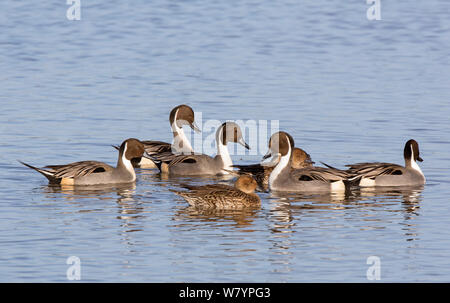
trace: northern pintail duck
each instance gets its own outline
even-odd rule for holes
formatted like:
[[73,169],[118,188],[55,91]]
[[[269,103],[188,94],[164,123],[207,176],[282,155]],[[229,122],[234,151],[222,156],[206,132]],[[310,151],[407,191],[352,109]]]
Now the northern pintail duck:
[[[233,167],[238,168],[238,174],[250,174],[257,182],[260,189],[264,191],[268,190],[269,177],[271,173],[274,169],[279,160],[279,158],[273,163],[263,164],[241,165],[233,165]],[[293,150],[292,161],[292,169],[299,169],[308,167],[312,167],[315,162],[312,161],[310,155],[300,148],[295,147]]]
[[350,180],[357,181],[359,186],[363,187],[384,186],[413,186],[424,185],[426,181],[425,177],[422,171],[416,161],[422,162],[424,160],[420,157],[418,142],[412,139],[406,142],[404,149],[404,154],[405,166],[389,163],[374,162],[370,163],[360,163],[345,165],[350,168],[347,171],[355,176]]
[[43,175],[48,179],[50,184],[71,185],[92,185],[109,184],[130,183],[136,181],[136,175],[133,167],[131,163],[131,159],[143,157],[144,151],[144,145],[137,139],[131,138],[124,141],[120,146],[117,166],[113,167],[102,162],[94,161],[84,161],[76,162],[64,165],[50,165],[42,168],[38,168],[22,162],[22,164],[37,171]]
[[250,176],[243,175],[239,177],[235,183],[234,187],[232,186],[221,184],[216,184],[200,186],[195,186],[183,185],[183,187],[191,191],[179,191],[171,190],[176,194],[182,197],[192,206],[200,208],[232,209],[238,209],[254,207],[259,207],[261,202],[259,196],[254,193],[258,183]]
[[305,192],[318,192],[345,191],[345,186],[344,181],[347,181],[349,174],[345,171],[332,168],[317,167],[313,166],[299,169],[292,169],[292,152],[294,145],[294,140],[290,135],[284,132],[279,132],[272,135],[269,142],[269,152],[263,159],[276,156],[281,158],[269,176],[269,190],[274,191]]
[[227,170],[231,170],[233,164],[228,150],[227,143],[232,142],[243,145],[245,148],[250,149],[249,145],[244,141],[239,125],[233,122],[225,122],[217,129],[216,134],[217,155],[214,158],[204,154],[182,155],[174,155],[170,153],[162,153],[149,156],[158,164],[161,171],[173,175],[181,175],[185,176],[190,175],[217,175],[230,174]]
[[[191,154],[194,152],[190,143],[183,130],[183,126],[187,125],[197,132],[201,132],[195,123],[194,112],[190,106],[183,104],[172,109],[169,116],[169,121],[171,126],[174,139],[173,143],[169,143],[160,141],[145,140],[141,141],[144,145],[145,150],[148,155],[159,154],[157,153],[181,154]],[[135,159],[133,159],[132,163],[134,167],[149,168],[157,168],[154,162],[150,159],[146,157],[141,157],[139,162]],[[113,146],[117,149],[119,147]]]

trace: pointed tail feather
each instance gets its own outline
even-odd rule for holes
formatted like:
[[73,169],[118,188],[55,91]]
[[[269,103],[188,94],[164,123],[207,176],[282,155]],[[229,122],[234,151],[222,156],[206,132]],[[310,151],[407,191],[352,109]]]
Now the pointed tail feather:
[[46,177],[49,181],[51,183],[60,183],[61,178],[57,178],[55,177],[53,172],[39,168],[33,166],[18,160],[18,162],[29,168],[30,168],[40,173]]
[[338,169],[321,161],[320,162],[321,164],[326,166],[327,167],[331,169],[336,169],[336,170]]
[[154,159],[150,157],[148,159],[152,160],[155,164],[160,172],[162,172],[162,166],[163,162],[159,160]]
[[153,162],[157,167],[160,172],[165,174],[169,173],[169,168],[171,161],[170,159],[160,159],[159,157],[155,157],[149,154],[147,154],[146,157],[147,158],[153,161]]

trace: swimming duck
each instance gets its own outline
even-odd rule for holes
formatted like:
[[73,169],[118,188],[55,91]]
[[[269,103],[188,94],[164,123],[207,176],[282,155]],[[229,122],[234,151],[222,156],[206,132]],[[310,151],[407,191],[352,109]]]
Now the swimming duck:
[[131,138],[124,141],[120,146],[117,166],[113,167],[105,163],[96,161],[83,161],[62,165],[49,165],[42,168],[38,168],[20,161],[19,162],[28,167],[35,170],[43,175],[48,179],[50,184],[69,185],[94,185],[105,184],[128,183],[136,181],[135,171],[131,163],[131,159],[143,157],[144,151],[144,145],[137,139]]
[[[275,160],[275,163],[262,164],[242,165],[233,165],[233,167],[238,168],[238,174],[251,174],[253,178],[257,181],[259,188],[264,191],[268,190],[269,177],[279,160],[279,158]],[[293,150],[292,161],[292,169],[299,169],[308,167],[312,167],[315,162],[312,161],[310,155],[300,148],[295,147]]]
[[225,170],[230,170],[233,164],[228,150],[227,143],[231,142],[240,144],[247,149],[250,149],[249,145],[244,141],[239,125],[233,122],[225,122],[217,129],[216,134],[217,155],[214,158],[210,156],[202,154],[184,155],[175,155],[171,153],[167,153],[154,154],[150,156],[155,162],[163,173],[168,173],[171,175],[180,175],[184,176],[191,175],[217,175],[230,174]]
[[345,191],[345,183],[350,175],[345,171],[333,168],[315,167],[315,166],[298,169],[292,169],[292,152],[294,145],[294,140],[287,132],[277,132],[271,136],[269,143],[269,152],[262,159],[266,159],[272,156],[281,157],[269,177],[269,190],[274,191],[305,192],[318,192],[341,191]]
[[[144,145],[145,150],[148,155],[151,155],[161,153],[166,153],[179,155],[180,154],[193,154],[194,152],[190,143],[183,130],[183,126],[187,125],[197,132],[202,132],[195,123],[194,112],[190,106],[183,104],[173,108],[170,113],[169,120],[172,130],[174,139],[173,143],[158,141],[147,140],[141,141]],[[158,168],[153,161],[147,157],[140,157],[140,162],[133,158],[132,163],[134,167],[147,168]],[[119,147],[113,146],[117,149]]]
[[368,163],[360,163],[345,165],[350,168],[347,171],[355,176],[350,180],[356,181],[358,185],[362,187],[385,186],[410,186],[425,185],[426,179],[422,171],[416,161],[422,162],[424,160],[420,157],[419,146],[416,140],[411,139],[406,142],[403,154],[404,154],[405,166],[389,163],[376,162]]
[[180,191],[170,190],[174,193],[182,197],[192,206],[200,208],[231,209],[238,209],[254,207],[259,207],[261,202],[259,196],[253,192],[257,187],[257,182],[250,176],[244,175],[239,177],[235,183],[234,187],[232,186],[221,184],[217,184],[198,186],[183,185],[184,188],[189,189],[189,191]]

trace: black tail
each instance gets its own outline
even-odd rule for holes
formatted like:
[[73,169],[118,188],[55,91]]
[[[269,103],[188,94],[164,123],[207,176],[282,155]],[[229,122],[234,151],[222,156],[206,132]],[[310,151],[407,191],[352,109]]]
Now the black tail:
[[157,160],[151,157],[146,157],[149,159],[153,161],[157,167],[159,171],[162,171],[162,163],[164,163],[160,160]]
[[321,161],[320,163],[331,169],[335,169],[338,170],[338,169]]
[[55,177],[53,172],[39,168],[33,166],[18,160],[18,162],[29,168],[30,168],[42,174],[43,175],[48,179],[50,183],[55,184],[56,182],[56,184],[60,183],[61,178],[57,178]]

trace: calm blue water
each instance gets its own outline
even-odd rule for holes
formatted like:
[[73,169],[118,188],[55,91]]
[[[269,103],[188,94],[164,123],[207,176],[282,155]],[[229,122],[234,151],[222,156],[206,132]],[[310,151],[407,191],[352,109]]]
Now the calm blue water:
[[[450,178],[448,174],[450,155],[450,25],[448,1],[381,1],[381,21],[368,21],[366,1],[222,1],[81,1],[81,21],[68,21],[66,0],[44,1],[4,1],[0,15],[0,282],[65,282],[68,256],[78,256],[81,261],[81,281],[117,282],[367,282],[368,256],[379,256],[381,263],[381,282],[450,282]],[[339,195],[278,197],[261,192],[262,206],[260,210],[233,212],[200,212],[187,208],[187,203],[167,190],[182,182],[203,183],[219,182],[212,179],[165,179],[152,170],[137,170],[138,181],[132,186],[78,190],[64,190],[48,187],[45,178],[17,163],[18,159],[40,166],[95,159],[115,165],[118,154],[110,147],[130,137],[171,141],[168,117],[171,108],[182,103],[190,104],[203,119],[203,127],[210,120],[279,120],[279,127],[294,136],[296,145],[306,150],[318,164],[320,160],[339,167],[351,162],[376,161],[403,163],[402,152],[405,141],[414,137],[420,144],[423,170],[428,182],[422,191],[354,192],[345,197]],[[254,154],[232,156],[236,163],[255,163],[267,151],[252,144]],[[213,132],[203,128],[204,136]]]

